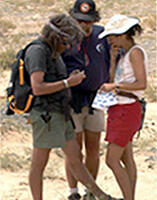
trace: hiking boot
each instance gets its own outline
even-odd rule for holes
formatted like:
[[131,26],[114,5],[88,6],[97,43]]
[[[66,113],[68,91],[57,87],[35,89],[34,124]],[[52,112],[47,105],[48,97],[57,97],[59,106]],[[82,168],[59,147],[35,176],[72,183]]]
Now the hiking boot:
[[91,193],[89,192],[83,196],[83,200],[96,200],[95,196]]
[[75,193],[71,194],[68,198],[68,200],[80,200],[81,198],[80,194],[78,193]]

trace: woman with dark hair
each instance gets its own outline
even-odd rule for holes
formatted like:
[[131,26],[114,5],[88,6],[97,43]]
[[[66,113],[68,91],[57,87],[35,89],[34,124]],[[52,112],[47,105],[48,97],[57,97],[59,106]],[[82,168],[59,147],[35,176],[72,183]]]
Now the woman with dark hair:
[[48,161],[50,152],[52,148],[61,148],[65,154],[69,162],[71,171],[73,175],[79,181],[92,191],[99,199],[107,199],[108,197],[96,184],[94,180],[90,175],[85,167],[80,160],[81,154],[79,147],[76,141],[69,108],[70,93],[69,88],[79,84],[85,77],[84,73],[79,71],[74,71],[67,77],[65,66],[60,55],[63,51],[73,45],[74,39],[81,39],[84,33],[76,21],[69,16],[62,14],[60,15],[54,15],[47,24],[43,27],[41,36],[38,39],[38,44],[31,45],[27,50],[25,56],[26,69],[27,69],[30,75],[30,79],[33,93],[35,96],[35,100],[30,115],[30,119],[33,130],[33,151],[32,160],[29,178],[30,186],[33,198],[33,200],[42,200],[43,186],[43,173]]
[[[129,17],[122,15],[114,15],[105,26],[105,31],[100,34],[99,38],[107,37],[108,41],[111,46],[111,65],[110,74],[112,78],[114,77],[113,82],[109,83],[104,83],[100,88],[100,92],[103,91],[107,92],[113,90],[120,90],[117,96],[118,102],[116,105],[109,107],[108,114],[107,127],[107,131],[105,140],[109,142],[107,150],[106,162],[113,172],[123,194],[125,200],[135,200],[136,170],[136,165],[133,157],[132,142],[133,137],[140,127],[141,123],[141,106],[138,100],[143,94],[147,84],[147,69],[148,65],[147,56],[145,50],[139,45],[135,43],[134,37],[137,33],[141,34],[142,30],[141,26],[139,25],[140,21],[139,19],[133,17]],[[119,52],[123,48],[125,53],[121,57],[117,64],[116,59]]]

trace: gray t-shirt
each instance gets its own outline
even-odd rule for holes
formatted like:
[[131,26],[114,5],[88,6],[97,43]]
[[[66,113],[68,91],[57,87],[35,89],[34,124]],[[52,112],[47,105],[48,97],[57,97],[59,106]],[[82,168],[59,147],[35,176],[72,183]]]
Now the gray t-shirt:
[[[25,62],[26,68],[30,74],[36,71],[41,71],[45,72],[44,79],[45,82],[53,82],[57,81],[62,80],[67,77],[66,68],[64,63],[61,57],[60,56],[56,59],[55,59],[51,56],[52,54],[50,47],[46,44],[34,44],[36,45],[31,45],[27,50],[25,56]],[[64,112],[69,101],[69,91],[65,88],[64,90],[50,94],[46,95],[36,96],[35,101],[33,107],[40,111],[45,111],[46,108],[50,111],[55,111]]]

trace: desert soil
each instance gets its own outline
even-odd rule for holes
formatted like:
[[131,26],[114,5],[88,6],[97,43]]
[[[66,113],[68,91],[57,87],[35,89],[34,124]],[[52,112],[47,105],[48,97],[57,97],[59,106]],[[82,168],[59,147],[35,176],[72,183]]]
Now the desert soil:
[[[28,183],[28,176],[31,159],[32,142],[31,131],[31,126],[27,123],[26,116],[11,116],[9,117],[5,115],[5,108],[4,103],[1,103],[1,141],[1,160],[0,187],[0,200],[31,200],[31,195]],[[134,138],[134,153],[138,171],[138,178],[136,196],[136,200],[148,200],[157,199],[157,136],[157,102],[152,103],[148,103],[147,108],[146,117],[143,130],[141,131],[141,135],[139,139]],[[65,176],[64,165],[64,154],[58,149],[51,151],[50,159],[44,175],[44,199],[61,200],[65,200],[68,195],[68,188]],[[103,141],[105,133],[102,133],[100,150],[101,162],[97,183],[101,186],[103,190],[115,196],[120,196],[121,194],[117,184],[116,183],[112,173],[105,164],[106,143]],[[8,82],[8,74],[6,71],[1,77],[4,85]],[[80,191],[83,195],[83,188],[81,184],[79,184]],[[1,87],[1,94],[5,92],[5,87]]]
[[[140,17],[142,25],[144,29],[144,33],[138,40],[147,51],[149,59],[149,76],[148,80],[150,86],[147,91],[148,100],[145,123],[139,139],[134,138],[134,153],[138,170],[138,177],[136,195],[136,200],[157,200],[157,101],[153,99],[156,96],[155,85],[157,85],[156,62],[156,9],[155,0],[118,0],[109,1],[105,0],[95,0],[102,17],[100,24],[105,24],[106,20],[113,15],[119,13]],[[1,66],[1,62],[3,64],[7,63],[8,56],[0,56],[0,127],[1,131],[0,150],[0,162],[1,166],[0,173],[0,200],[30,200],[32,199],[28,183],[28,176],[31,159],[32,146],[31,127],[27,122],[26,115],[22,116],[6,116],[5,111],[6,107],[5,102],[6,95],[5,90],[8,84],[10,71],[5,66]],[[73,5],[74,0],[21,0],[0,0],[0,54],[14,50],[16,52],[20,48],[33,39],[40,33],[41,28],[51,14],[55,12],[63,12]],[[66,200],[68,195],[68,186],[66,180],[64,168],[64,155],[58,148],[51,152],[49,163],[44,174],[44,199],[51,200]],[[103,190],[119,198],[121,194],[112,173],[105,164],[106,144],[103,140],[105,132],[102,135],[100,149],[101,163],[97,181]],[[83,194],[83,187],[79,183],[80,193]]]

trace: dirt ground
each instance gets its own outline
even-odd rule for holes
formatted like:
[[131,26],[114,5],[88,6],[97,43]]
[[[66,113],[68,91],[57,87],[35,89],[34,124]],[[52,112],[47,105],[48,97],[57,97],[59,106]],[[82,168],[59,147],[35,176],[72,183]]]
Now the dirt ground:
[[[155,127],[157,123],[157,108],[156,103],[151,103],[147,105],[147,113],[144,128],[139,139],[134,139],[134,152],[138,170],[138,176],[136,196],[136,200],[148,200],[157,199],[157,140],[156,133],[157,135],[157,128]],[[32,147],[31,142],[31,133],[27,132],[20,133],[16,132],[8,132],[8,136],[2,137],[2,147],[3,151],[9,151],[9,155],[13,156],[18,155],[19,157],[29,161],[28,166],[21,167],[21,170],[15,168],[15,170],[5,169],[1,169],[0,178],[1,188],[0,192],[1,200],[30,200],[31,196],[28,184],[28,174]],[[50,161],[47,167],[44,177],[44,199],[61,200],[67,199],[68,192],[67,181],[66,183],[64,168],[64,161],[62,153],[58,150],[52,152],[50,157]],[[105,155],[106,149],[103,140],[105,132],[102,135],[101,147],[100,151],[101,157],[101,163],[97,183],[101,186],[103,190],[115,196],[121,196],[120,191],[115,181],[112,173],[105,164]],[[83,188],[81,184],[79,184],[80,192],[83,193]]]
[[[0,139],[0,200],[30,200],[32,199],[28,183],[28,176],[31,159],[32,146],[31,127],[27,123],[26,116],[6,116],[5,113],[5,90],[9,81],[8,63],[12,57],[12,52],[16,51],[24,45],[36,37],[40,32],[43,25],[54,12],[62,12],[69,9],[72,5],[74,0],[17,0],[0,0],[0,75],[0,128],[1,132]],[[146,95],[150,97],[151,101],[148,101],[145,123],[139,139],[134,138],[134,153],[138,171],[138,177],[136,195],[136,200],[157,200],[157,101],[152,102],[152,97],[156,97],[155,85],[157,85],[156,56],[156,6],[154,0],[118,0],[109,1],[105,0],[95,0],[102,16],[101,25],[105,24],[107,19],[113,15],[120,13],[140,17],[144,32],[139,41],[145,49],[148,54],[149,60],[149,87]],[[49,162],[44,174],[44,200],[66,200],[68,195],[68,186],[66,180],[64,168],[64,155],[59,149],[55,149],[51,153]],[[121,194],[112,173],[105,164],[106,144],[103,140],[105,132],[102,135],[100,149],[101,162],[97,182],[103,190],[120,198]],[[80,193],[83,194],[83,186],[79,184]]]
[[[20,117],[18,116],[11,116],[9,117],[5,115],[5,106],[2,100],[1,107],[1,156],[0,189],[0,200],[32,200],[29,188],[28,181],[29,165],[30,167],[32,146],[31,127],[26,122],[25,116]],[[138,170],[138,176],[136,196],[136,200],[157,200],[157,136],[157,102],[153,103],[147,103],[147,109],[145,123],[139,139],[134,138],[134,153]],[[65,200],[68,195],[68,188],[65,176],[64,165],[64,156],[60,150],[56,149],[51,152],[50,159],[44,175],[44,199],[59,200]],[[103,141],[105,133],[102,133],[100,151],[101,159],[101,163],[97,182],[103,190],[115,196],[120,197],[121,194],[112,173],[105,164],[106,143]],[[8,74],[6,71],[1,78],[3,85],[6,85],[8,81]],[[80,193],[83,194],[83,187],[79,183]],[[1,87],[0,93],[3,94],[5,90],[5,87]]]

